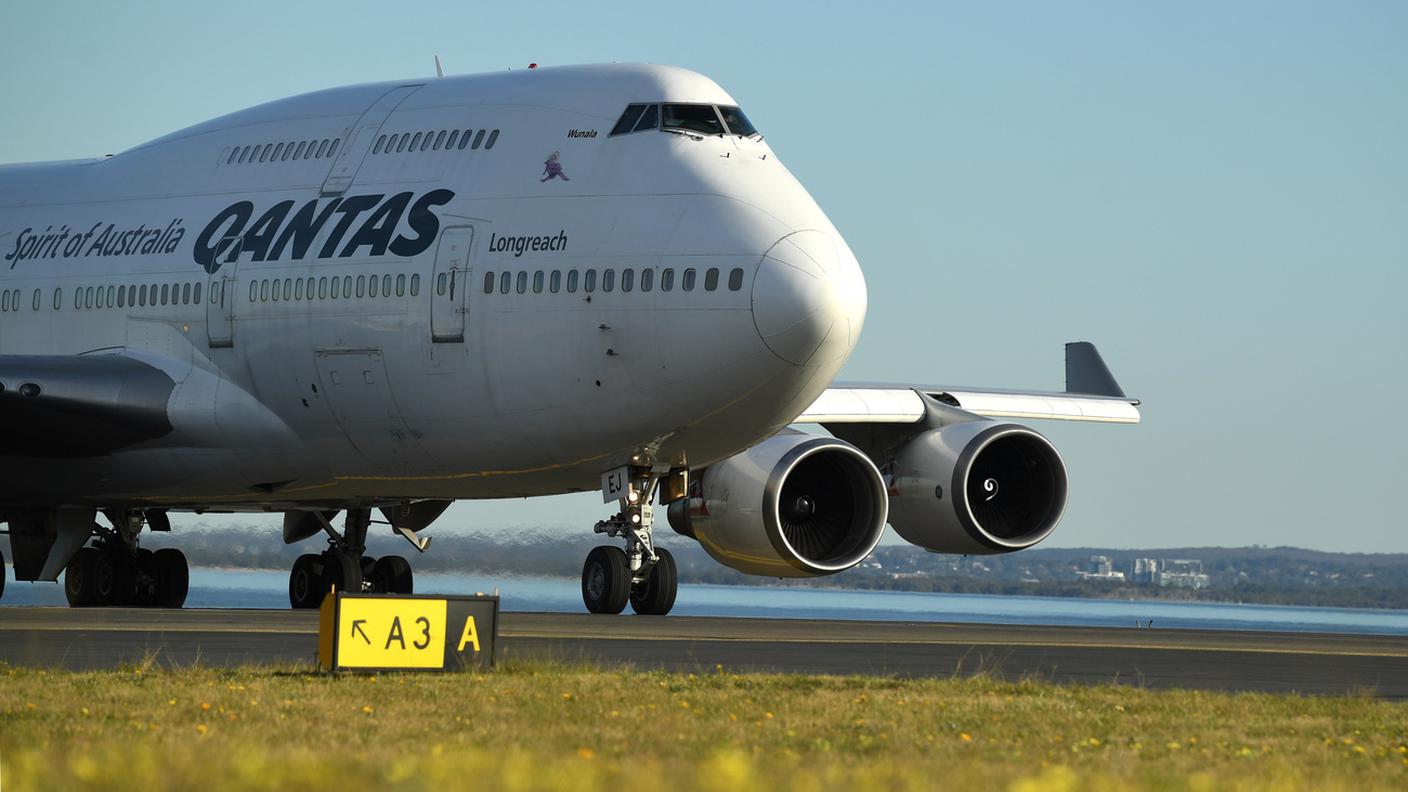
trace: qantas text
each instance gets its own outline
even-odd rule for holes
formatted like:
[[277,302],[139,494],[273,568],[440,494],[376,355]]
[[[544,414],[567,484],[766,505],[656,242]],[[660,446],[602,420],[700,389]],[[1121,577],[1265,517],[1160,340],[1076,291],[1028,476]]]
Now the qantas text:
[[[302,260],[311,255],[316,258],[351,257],[356,255],[413,257],[430,248],[439,233],[440,220],[431,209],[448,204],[456,195],[452,190],[436,189],[416,198],[414,193],[358,195],[324,200],[310,199],[295,210],[296,200],[278,202],[256,217],[252,201],[238,201],[217,214],[200,233],[193,248],[194,261],[210,273],[250,252],[253,261]],[[310,252],[314,241],[330,223],[333,227],[321,246]],[[404,215],[410,234],[396,234]],[[360,218],[361,224],[348,235]]]

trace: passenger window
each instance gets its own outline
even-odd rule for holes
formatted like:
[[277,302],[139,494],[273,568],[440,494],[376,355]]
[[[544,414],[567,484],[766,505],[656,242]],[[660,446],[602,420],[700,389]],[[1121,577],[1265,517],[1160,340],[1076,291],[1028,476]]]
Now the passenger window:
[[[286,159],[285,144],[281,143],[276,146],[272,160],[277,161],[282,161]],[[287,144],[291,147],[292,144]]]
[[443,296],[446,294],[448,282],[448,275],[442,272],[438,274],[436,284],[436,294],[439,296]]
[[201,301],[202,284],[199,281],[194,284],[192,299],[192,303],[199,305]]
[[643,104],[633,104],[628,106],[616,123],[609,135],[613,136],[632,132],[646,106]]
[[295,280],[294,291],[294,299],[300,302],[303,298],[303,293],[304,283],[303,279],[300,278]]
[[469,129],[465,129],[458,145],[458,149],[463,150],[470,142],[473,130]]
[[653,269],[647,268],[642,270],[640,278],[640,287],[642,292],[648,292],[652,291],[655,272]]
[[744,271],[742,268],[733,268],[730,272],[729,276],[728,287],[730,291],[739,291],[743,285]]
[[169,290],[169,284],[162,284],[160,292],[160,304],[164,306],[168,304]]
[[327,156],[331,157],[335,155],[338,149],[340,142],[340,138],[334,138],[331,143],[328,150]]
[[687,131],[708,135],[723,135],[724,128],[713,106],[698,104],[665,104],[663,108],[661,128],[666,131],[673,130]]
[[576,293],[578,286],[579,275],[577,270],[572,269],[567,272],[566,292],[571,293]]
[[533,292],[536,294],[543,292],[545,275],[543,271],[535,271],[533,278]]
[[512,274],[506,271],[500,274],[500,281],[499,290],[501,294],[508,294],[511,289]]
[[435,142],[433,146],[433,150],[440,151],[442,144],[445,142],[447,131],[441,130],[436,137]]
[[490,134],[485,144],[485,150],[492,149],[495,145],[500,133],[499,130],[495,129]]
[[[306,299],[310,300],[314,299],[315,279],[311,276],[307,278],[305,292]],[[200,286],[197,283],[197,288]]]
[[639,131],[657,128],[659,116],[658,109],[658,105],[653,104],[648,106],[633,131]]
[[352,297],[353,279],[350,275],[343,276],[343,284],[342,295],[344,299],[349,299]]
[[267,302],[269,298],[269,281],[263,278],[260,282],[260,302]]
[[[116,289],[115,285],[107,287],[106,302],[107,307],[113,307],[114,303]],[[18,308],[18,292],[16,292],[16,308]]]
[[411,140],[409,133],[403,134],[397,146],[397,153],[404,152]]
[[278,302],[281,300],[281,289],[280,282],[277,278],[272,281],[271,297],[271,301]]
[[251,146],[246,145],[240,149],[238,160],[238,164],[243,164],[246,160],[251,149]]
[[335,300],[340,298],[341,288],[340,290],[339,278],[333,277],[330,282],[329,299]]
[[[182,288],[183,300],[182,299],[183,304],[191,304],[191,283],[185,283]],[[108,302],[111,303],[111,295]]]
[[420,274],[413,274],[410,283],[410,295],[413,297],[418,296],[420,285]]
[[421,145],[420,149],[421,153],[427,151],[433,139],[434,132],[433,131],[425,133],[425,138]]
[[674,272],[673,268],[667,268],[662,271],[661,278],[661,291],[668,292],[673,289],[675,272]]
[[621,279],[621,290],[624,292],[629,292],[633,290],[634,284],[634,269],[627,268],[622,270]]
[[319,144],[315,158],[322,158],[326,153],[329,142],[327,139],[322,139]]
[[255,302],[257,298],[258,286],[258,282],[251,280],[249,294],[249,302]]
[[379,278],[373,275],[370,279],[368,286],[368,296],[374,298],[378,296],[379,286]]
[[406,276],[403,274],[399,274],[396,279],[396,297],[403,297],[405,293],[405,286]]
[[387,135],[380,135],[376,142],[373,149],[373,154],[380,154],[387,139]]
[[492,272],[486,272],[484,281],[483,292],[485,294],[491,294],[493,293],[496,280],[496,275]]
[[382,278],[382,295],[389,298],[391,295],[391,274],[385,274]]
[[602,292],[610,292],[614,290],[615,276],[615,272],[613,268],[608,268],[603,272],[602,279]]
[[695,288],[696,272],[694,268],[688,268],[684,270],[681,287],[683,291],[691,291]]
[[290,300],[292,296],[292,283],[290,279],[284,279],[282,288],[283,298],[286,301]]
[[[127,287],[119,287],[117,295],[117,307],[126,307]],[[35,308],[37,311],[39,299],[37,290],[36,290],[35,299]]]
[[90,286],[85,288],[84,301],[84,308],[92,308],[94,305],[94,288]]
[[560,291],[561,283],[561,271],[555,270],[551,272],[549,280],[549,291],[552,293],[557,293]]
[[365,294],[365,276],[359,274],[356,281],[356,296],[361,299]]
[[62,298],[62,288],[55,288],[54,294],[53,305],[53,310],[60,310]]
[[327,277],[320,277],[318,281],[318,299],[326,299],[327,291]]
[[586,270],[583,281],[583,292],[590,293],[595,290],[596,282],[596,270]]
[[32,302],[32,309],[36,311],[40,310],[41,300],[41,289],[35,289]]
[[527,289],[527,271],[520,271],[517,275],[517,285],[516,292],[523,295]]
[[233,164],[238,155],[239,151],[239,147],[234,147],[231,152],[227,160],[227,165]]
[[481,129],[476,134],[471,147],[473,149],[479,149],[487,131]]
[[409,145],[410,152],[415,152],[420,142],[423,133],[417,132],[413,136]]
[[305,148],[308,142],[302,141],[298,143],[292,159],[296,160],[301,159]]
[[444,147],[447,151],[455,148],[459,132],[458,130],[453,130],[449,132],[449,137]]
[[75,289],[74,296],[74,303],[73,307],[76,309],[82,309],[82,300],[83,288],[79,287]]
[[10,312],[11,290],[5,290],[2,296],[0,294],[0,311]]
[[710,268],[707,270],[705,278],[705,289],[708,291],[713,291],[717,289],[720,273],[718,268]]

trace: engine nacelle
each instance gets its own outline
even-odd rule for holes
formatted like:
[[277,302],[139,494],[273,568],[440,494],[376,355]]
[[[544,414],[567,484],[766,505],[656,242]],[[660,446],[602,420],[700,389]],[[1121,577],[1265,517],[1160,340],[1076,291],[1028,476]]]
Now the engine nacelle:
[[1064,510],[1067,496],[1067,478],[1064,464],[1054,446],[1043,436],[1025,426],[983,420],[953,424],[915,436],[896,453],[887,474],[890,493],[889,522],[898,534],[911,543],[937,553],[989,554],[1010,552],[1033,546],[1052,533]]
[[691,482],[690,496],[669,505],[668,520],[674,531],[696,539],[716,561],[745,573],[776,577],[810,577],[836,573],[855,566],[873,550],[883,533],[887,515],[887,500],[883,481],[873,462],[854,446],[834,438],[785,431],[739,454],[695,473]]

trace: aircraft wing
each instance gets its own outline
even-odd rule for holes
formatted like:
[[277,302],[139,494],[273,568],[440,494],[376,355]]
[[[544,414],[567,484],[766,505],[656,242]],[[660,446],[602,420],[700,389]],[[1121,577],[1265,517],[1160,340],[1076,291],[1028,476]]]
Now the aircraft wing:
[[66,458],[97,456],[172,432],[165,407],[175,384],[165,372],[133,358],[112,354],[85,355],[0,355],[0,455]]
[[917,423],[926,416],[926,407],[922,394],[939,402],[979,416],[1027,419],[1041,419],[1132,424],[1140,421],[1139,400],[1127,397],[1114,378],[1093,344],[1085,341],[1066,344],[1066,390],[1054,392],[895,384],[838,383],[824,392],[795,422],[825,424],[852,423]]

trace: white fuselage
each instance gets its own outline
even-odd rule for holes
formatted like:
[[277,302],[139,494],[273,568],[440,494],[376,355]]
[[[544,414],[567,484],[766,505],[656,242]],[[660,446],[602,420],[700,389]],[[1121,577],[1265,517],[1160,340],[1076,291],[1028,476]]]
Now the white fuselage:
[[707,77],[667,67],[600,65],[343,88],[288,99],[214,120],[103,160],[0,167],[0,355],[124,354],[158,367],[177,383],[167,407],[172,433],[104,456],[74,459],[0,457],[0,505],[158,504],[173,508],[234,509],[533,495],[596,489],[601,472],[637,459],[659,466],[699,467],[745,449],[791,422],[827,387],[854,346],[866,309],[865,285],[855,259],[826,216],[760,138],[650,131],[609,135],[628,103],[737,104]]

